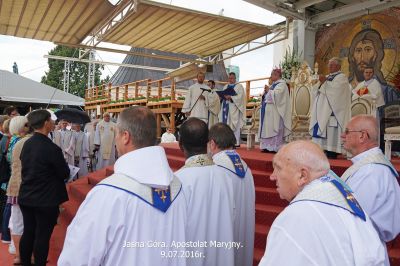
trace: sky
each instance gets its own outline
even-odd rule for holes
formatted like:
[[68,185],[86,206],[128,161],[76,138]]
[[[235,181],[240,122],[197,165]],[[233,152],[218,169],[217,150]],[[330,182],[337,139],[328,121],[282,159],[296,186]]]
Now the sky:
[[[26,39],[9,36],[0,35],[0,69],[5,70],[12,71],[13,62],[17,63],[20,75],[40,82],[41,78],[48,70],[47,59],[43,57],[56,45],[49,42]],[[204,0],[200,1],[196,0],[158,0],[156,1],[214,14],[218,14],[223,9],[223,15],[227,17],[231,17],[267,25],[273,25],[284,20],[282,16],[275,14],[246,2],[239,0]],[[268,76],[273,66],[273,51],[272,46],[267,46],[251,52],[235,57],[231,61],[231,65],[236,65],[240,67],[240,80],[246,80]],[[105,61],[116,62],[122,62],[126,55],[98,51],[96,59]],[[105,66],[103,73],[103,77],[108,75],[111,77],[118,67],[112,66]],[[128,46],[110,46],[117,49],[129,50]]]

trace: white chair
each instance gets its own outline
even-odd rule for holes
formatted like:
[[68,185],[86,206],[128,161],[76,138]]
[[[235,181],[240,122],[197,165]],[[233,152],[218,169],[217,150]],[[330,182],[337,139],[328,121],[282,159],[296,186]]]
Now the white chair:
[[387,159],[391,160],[391,147],[392,141],[400,141],[400,126],[396,126],[398,127],[390,127],[385,129],[384,139],[385,141],[385,155],[387,158]]
[[351,117],[355,117],[354,116],[363,114],[370,115],[376,117],[377,113],[376,108],[376,104],[374,100],[370,101],[362,98],[358,98],[354,100],[353,100],[351,104]]
[[259,124],[259,120],[260,106],[258,106],[250,110],[247,111],[252,112],[250,120],[246,125],[242,127],[241,132],[243,134],[247,135],[247,145],[246,145],[248,150],[253,149],[255,144],[256,139],[256,135],[258,132]]

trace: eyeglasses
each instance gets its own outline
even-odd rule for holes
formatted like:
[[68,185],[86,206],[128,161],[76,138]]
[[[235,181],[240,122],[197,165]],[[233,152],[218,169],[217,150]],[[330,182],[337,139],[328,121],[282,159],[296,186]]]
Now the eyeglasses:
[[347,127],[344,132],[345,134],[346,135],[347,135],[352,132],[358,132],[363,133],[364,131],[369,139],[369,135],[367,131],[365,130],[349,130]]
[[346,128],[344,132],[346,135],[347,135],[352,132],[364,132],[361,130],[350,130]]

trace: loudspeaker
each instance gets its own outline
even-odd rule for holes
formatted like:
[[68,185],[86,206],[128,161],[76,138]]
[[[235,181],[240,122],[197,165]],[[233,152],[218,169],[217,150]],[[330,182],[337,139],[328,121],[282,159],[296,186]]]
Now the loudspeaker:
[[206,68],[206,72],[211,72],[212,74],[213,70],[213,65],[207,65]]

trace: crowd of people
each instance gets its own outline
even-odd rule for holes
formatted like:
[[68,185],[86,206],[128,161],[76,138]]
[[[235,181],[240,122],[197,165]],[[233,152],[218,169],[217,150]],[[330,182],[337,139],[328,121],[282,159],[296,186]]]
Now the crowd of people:
[[[157,128],[155,115],[148,108],[136,106],[124,109],[114,124],[109,113],[104,113],[102,120],[82,125],[63,120],[58,121],[48,110],[35,110],[21,117],[15,107],[6,108],[4,115],[0,117],[1,182],[2,194],[2,242],[10,243],[10,251],[15,253],[14,265],[45,265],[49,248],[49,241],[60,211],[59,205],[68,200],[65,184],[92,171],[114,164],[114,174],[102,181],[89,192],[68,228],[58,265],[253,265],[255,225],[255,190],[252,171],[235,149],[240,143],[240,130],[245,122],[245,94],[242,86],[236,82],[235,74],[230,72],[228,84],[221,90],[215,90],[213,80],[204,85],[204,73],[198,73],[196,84],[190,87],[182,110],[189,118],[180,126],[178,143],[186,159],[183,167],[174,173],[170,167],[163,147],[157,144]],[[310,129],[312,141],[296,141],[284,144],[291,131],[291,107],[288,88],[279,69],[272,70],[270,86],[266,86],[261,105],[259,136],[261,150],[276,153],[273,160],[274,171],[269,178],[276,183],[279,196],[290,203],[276,218],[268,233],[266,251],[259,265],[390,265],[386,245],[400,234],[400,190],[397,171],[379,149],[379,129],[377,119],[369,115],[359,115],[350,119],[348,105],[333,94],[339,93],[343,97],[351,96],[348,82],[340,68],[340,61],[334,58],[329,61],[330,76],[321,76],[315,90]],[[339,141],[342,148],[352,156],[352,165],[340,178],[331,170],[328,157],[343,151],[338,149]],[[176,141],[172,127],[162,136],[162,142]],[[71,176],[70,166],[80,167],[77,175]]]
[[[58,216],[60,204],[69,199],[64,184],[85,175],[89,172],[113,164],[116,158],[114,136],[116,124],[110,121],[110,115],[105,113],[101,122],[94,121],[86,125],[84,132],[81,125],[64,120],[58,120],[51,111],[39,110],[31,112],[25,116],[20,115],[17,108],[12,105],[4,109],[4,114],[0,116],[0,176],[1,192],[0,197],[1,239],[3,243],[9,244],[9,252],[15,254],[14,265],[28,265],[32,262],[36,265],[46,265],[49,241]],[[78,172],[71,177],[70,170],[72,166],[80,168]]]
[[[312,95],[310,113],[311,118],[309,131],[313,141],[321,146],[329,158],[337,158],[338,154],[344,154],[341,143],[341,134],[345,131],[345,126],[351,117],[351,100],[363,99],[377,106],[375,117],[379,117],[378,108],[385,104],[380,82],[374,77],[374,68],[366,65],[363,70],[364,80],[352,88],[346,76],[341,70],[341,60],[335,57],[330,59],[328,65],[329,75],[319,75],[312,89]],[[222,90],[215,90],[215,82],[211,80],[206,85],[204,80],[205,76],[203,73],[198,73],[196,83],[189,87],[182,110],[188,117],[196,117],[207,123],[209,128],[217,122],[225,123],[234,131],[237,140],[236,145],[240,145],[240,130],[245,125],[246,113],[246,99],[244,90],[241,84],[236,82],[236,76],[233,72],[229,74],[228,82]],[[276,67],[271,73],[269,85],[265,85],[261,100],[261,105],[259,111],[259,124],[257,138],[260,143],[261,152],[275,153],[287,142],[292,131],[292,106],[286,81],[282,79],[282,70]]]
[[[184,166],[174,173],[169,166],[164,149],[156,144],[156,120],[154,114],[145,107],[130,107],[121,112],[116,125],[115,142],[119,157],[114,166],[114,174],[101,182],[90,191],[67,231],[64,247],[58,262],[61,265],[252,265],[255,227],[255,188],[251,170],[235,149],[237,139],[234,132],[227,124],[217,123],[210,127],[203,119],[189,118],[180,127],[179,145],[186,159]],[[274,157],[273,164],[274,170],[269,179],[276,182],[279,196],[291,203],[275,220],[268,233],[267,248],[259,265],[390,265],[385,243],[393,240],[400,232],[400,189],[397,179],[398,173],[378,148],[378,131],[376,118],[362,114],[350,120],[341,138],[345,149],[353,155],[353,165],[340,177],[331,171],[328,159],[320,146],[310,141],[295,141],[282,146]]]

